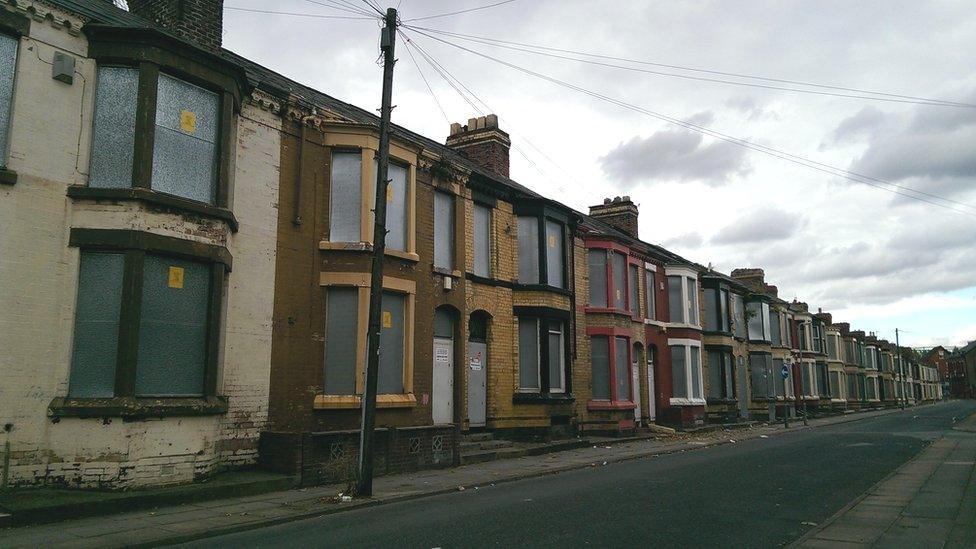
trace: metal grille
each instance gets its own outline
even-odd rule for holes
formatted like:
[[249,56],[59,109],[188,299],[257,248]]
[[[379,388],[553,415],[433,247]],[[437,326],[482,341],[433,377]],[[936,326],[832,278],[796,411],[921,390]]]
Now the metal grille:
[[73,397],[114,397],[114,386],[122,288],[124,255],[118,254],[83,252],[81,256],[74,330],[74,339],[69,387],[69,395]]
[[214,203],[216,183],[217,140],[219,124],[220,102],[217,94],[164,74],[160,74],[157,95],[156,126],[154,145],[152,186],[155,190],[207,203]]
[[139,74],[137,69],[118,67],[99,67],[96,92],[93,137],[89,183],[89,187],[112,188],[123,188],[131,186],[132,178],[136,113]]

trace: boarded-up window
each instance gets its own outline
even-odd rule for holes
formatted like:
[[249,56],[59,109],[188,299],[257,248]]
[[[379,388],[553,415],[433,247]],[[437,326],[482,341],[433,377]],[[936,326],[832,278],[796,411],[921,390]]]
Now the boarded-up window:
[[408,231],[407,227],[408,215],[407,186],[408,170],[406,166],[390,162],[388,170],[389,183],[387,193],[387,217],[386,224],[387,228],[386,247],[396,250],[407,251],[407,240]]
[[527,284],[536,284],[540,283],[539,258],[539,236],[538,217],[520,216],[518,220],[518,281]]
[[438,308],[434,314],[433,336],[437,338],[454,338],[454,323],[453,316],[450,311],[444,308]]
[[95,253],[83,252],[81,256],[69,390],[69,397],[113,397],[114,393],[124,259],[123,254]]
[[[772,396],[770,383],[775,381],[779,375],[779,371],[771,371],[772,365],[770,361],[772,355],[764,354],[749,354],[749,365],[751,385],[751,394],[753,399],[764,399]],[[779,383],[780,389],[777,391],[775,396],[781,396],[782,390],[782,383]]]
[[656,301],[655,297],[657,289],[655,283],[655,279],[654,272],[650,270],[645,270],[646,306],[646,318],[654,320],[656,317]]
[[731,353],[725,350],[708,350],[707,354],[708,376],[709,380],[708,397],[715,399],[730,399],[734,398],[733,382],[733,371]]
[[104,188],[123,188],[132,186],[135,128],[139,74],[137,68],[107,67],[98,67],[96,92],[89,186]]
[[403,394],[403,375],[405,324],[405,311],[406,295],[384,291],[382,297],[382,304],[379,370],[377,380],[377,392],[381,394]]
[[685,322],[684,311],[685,311],[683,293],[682,294],[683,277],[677,276],[667,276],[668,287],[669,313],[669,321],[675,323],[680,323]]
[[361,240],[361,207],[362,193],[361,189],[362,167],[362,156],[360,151],[346,152],[337,151],[332,154],[330,197],[330,241],[335,242],[357,242]]
[[747,310],[747,316],[748,338],[751,340],[763,340],[763,328],[762,307],[760,302],[750,302],[746,304]]
[[734,323],[734,333],[735,337],[745,339],[747,336],[747,328],[745,308],[743,298],[740,294],[732,294],[731,298],[732,302],[733,317]]
[[533,318],[519,318],[519,389],[523,391],[538,391],[540,387],[539,362],[540,361],[538,320]]
[[630,385],[631,381],[630,364],[628,353],[630,348],[628,339],[624,337],[615,337],[614,375],[615,379],[615,399],[621,401],[630,400]]
[[689,348],[690,359],[691,393],[694,398],[702,399],[702,379],[701,362],[700,349],[693,346]]
[[782,345],[782,339],[780,319],[780,314],[776,311],[772,311],[770,314],[770,333],[772,345],[777,346]]
[[160,256],[146,255],[144,266],[135,391],[137,396],[198,396],[204,393],[204,376],[207,346],[207,325],[211,269],[207,264]]
[[474,204],[474,274],[483,277],[491,277],[491,208],[480,204]]
[[14,78],[18,47],[18,41],[11,37],[0,34],[0,166],[6,166],[7,138],[9,129],[12,104]]
[[548,360],[549,390],[551,392],[561,393],[565,391],[565,360],[563,328],[563,323],[559,321],[548,321],[548,346],[547,350]]
[[626,265],[626,258],[622,253],[616,252],[611,252],[611,272],[613,284],[613,308],[620,310],[625,310],[627,301],[626,284],[626,278],[627,274]]
[[687,291],[688,323],[697,325],[699,316],[698,305],[698,300],[697,281],[691,278],[687,278]]
[[679,345],[670,346],[672,365],[672,382],[673,386],[672,395],[675,398],[689,398],[688,385],[687,362],[686,347]]
[[157,92],[156,127],[154,143],[152,185],[154,190],[208,203],[215,202],[217,145],[220,114],[220,100],[217,94],[164,74],[160,74]]
[[591,346],[591,373],[593,396],[594,399],[604,399],[608,400],[611,398],[610,389],[610,371],[609,338],[605,336],[591,336],[590,340]]
[[629,304],[629,309],[633,315],[639,315],[639,269],[637,265],[629,265],[629,275],[628,284],[630,297]]
[[831,396],[835,398],[841,398],[841,386],[840,373],[835,371],[829,373],[830,381],[830,387],[829,387]]
[[606,250],[602,249],[590,249],[587,253],[588,262],[589,284],[589,302],[590,306],[603,308],[607,307],[607,274],[606,270],[607,254]]
[[443,269],[453,269],[454,265],[454,196],[441,192],[434,192],[434,266]]
[[324,367],[324,380],[325,394],[334,395],[349,395],[356,394],[358,318],[358,288],[330,287],[327,292]]
[[564,243],[563,228],[562,224],[547,219],[545,223],[546,237],[545,243],[546,255],[546,261],[547,283],[551,286],[562,288],[564,285]]
[[[704,295],[705,318],[703,326],[706,331],[719,331],[719,290],[712,288],[704,288]],[[711,361],[709,361],[709,366],[711,369]]]

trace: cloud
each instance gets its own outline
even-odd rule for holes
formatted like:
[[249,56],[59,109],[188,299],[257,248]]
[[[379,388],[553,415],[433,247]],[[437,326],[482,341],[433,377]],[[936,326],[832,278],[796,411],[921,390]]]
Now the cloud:
[[873,106],[866,106],[853,115],[842,120],[838,125],[827,137],[821,145],[821,151],[829,145],[847,145],[872,136],[882,127],[886,120],[886,115],[879,109]]
[[745,115],[747,120],[752,121],[756,121],[764,118],[771,117],[775,118],[777,116],[773,111],[766,109],[765,105],[761,103],[753,96],[740,96],[729,99],[725,103],[726,106]]
[[[625,143],[620,144],[599,159],[603,172],[626,188],[653,181],[671,181],[684,182],[699,181],[711,186],[719,186],[729,181],[732,177],[748,173],[751,169],[747,161],[745,149],[723,141],[705,143],[702,134],[684,130],[661,130],[646,138],[636,137]],[[706,125],[712,121],[714,115],[708,111],[691,116],[687,121],[700,125]]]
[[793,213],[773,208],[752,211],[733,223],[725,227],[712,237],[710,243],[724,245],[744,244],[782,240],[792,237],[802,225],[802,218]]
[[665,247],[683,248],[685,249],[698,247],[703,244],[704,240],[700,233],[696,232],[689,232],[667,239],[661,245]]

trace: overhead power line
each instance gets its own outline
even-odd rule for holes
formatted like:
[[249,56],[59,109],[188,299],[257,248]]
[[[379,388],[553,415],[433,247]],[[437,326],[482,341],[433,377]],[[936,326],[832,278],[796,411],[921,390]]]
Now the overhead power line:
[[426,20],[451,16],[481,10],[513,2],[516,0],[506,0],[494,3],[487,5],[451,12],[403,20],[405,21],[403,22]]
[[371,12],[361,7],[346,0],[304,0],[307,2],[320,6],[368,17],[379,18]]
[[[589,64],[669,77],[793,92],[901,103],[967,108],[976,108],[976,104],[875,91],[856,88],[758,76],[682,66],[545,46],[523,43],[411,25],[404,25],[412,30],[425,31],[491,46],[556,58],[581,62]],[[547,52],[555,52],[587,57],[602,59],[730,77],[808,87],[817,89],[807,89],[763,84],[651,70],[560,55]],[[833,92],[820,90],[838,90]]]
[[298,17],[324,19],[362,20],[375,20],[375,17],[353,16],[317,14],[294,12],[287,12],[268,10],[253,9],[234,6],[226,6],[225,4],[224,8],[230,10],[243,12],[276,15],[294,16]]
[[[944,197],[921,191],[812,160],[777,149],[739,138],[647,109],[517,65],[468,48],[415,29],[414,31],[429,38],[492,61],[529,75],[633,111],[650,116],[729,143],[788,161],[805,167],[864,184],[911,199],[921,201],[959,213],[976,217],[976,207]],[[958,209],[947,203],[957,204],[970,210]],[[925,196],[941,201],[928,200]]]

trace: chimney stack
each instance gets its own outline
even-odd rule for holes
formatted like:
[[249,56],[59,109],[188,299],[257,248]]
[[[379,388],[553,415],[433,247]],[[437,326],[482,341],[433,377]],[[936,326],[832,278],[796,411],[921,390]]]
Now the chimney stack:
[[761,268],[738,268],[731,271],[731,277],[741,282],[755,292],[764,292],[767,287],[764,280],[764,270]]
[[765,284],[764,289],[765,293],[775,298],[778,298],[778,287],[775,285]]
[[589,209],[589,215],[594,218],[604,222],[632,237],[636,239],[639,238],[638,231],[638,209],[629,196],[617,196],[612,199],[605,198],[603,204],[592,206]]
[[487,171],[508,178],[510,173],[510,161],[509,154],[511,143],[509,135],[498,127],[498,118],[494,113],[489,115],[469,119],[467,125],[463,126],[459,123],[452,123],[450,127],[450,134],[445,144],[474,162]]
[[184,39],[206,49],[220,51],[222,40],[223,0],[127,0],[129,11],[153,22]]

